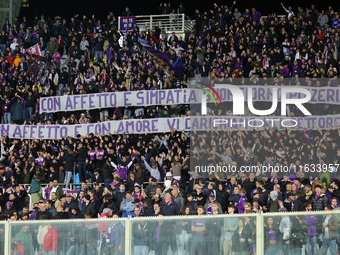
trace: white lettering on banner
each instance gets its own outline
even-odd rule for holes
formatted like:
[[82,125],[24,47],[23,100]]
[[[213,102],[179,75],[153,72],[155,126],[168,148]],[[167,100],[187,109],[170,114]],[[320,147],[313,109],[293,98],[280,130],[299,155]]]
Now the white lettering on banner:
[[95,135],[113,133],[117,132],[117,134],[129,133],[133,132],[137,134],[170,132],[173,129],[189,131],[193,129],[200,131],[204,131],[212,129],[218,130],[233,129],[249,130],[252,127],[260,130],[264,128],[269,128],[276,124],[278,129],[297,126],[301,130],[306,127],[308,129],[312,128],[314,122],[317,122],[314,128],[327,129],[329,125],[332,128],[336,128],[340,120],[340,115],[331,115],[327,116],[292,117],[286,118],[277,117],[273,118],[265,117],[258,117],[203,116],[180,118],[182,117],[170,118],[144,119],[136,119],[117,121],[111,121],[96,123],[77,125],[22,125],[0,124],[0,131],[2,136],[6,135],[11,138],[24,139],[60,139],[66,136],[70,136],[76,138],[79,133],[82,136],[92,133]]
[[340,124],[340,115],[328,115],[324,116],[319,116],[297,117],[252,117],[230,116],[196,116],[190,117],[190,128],[193,130],[207,130],[211,129],[218,130],[223,130],[227,129],[232,130],[237,130],[239,129],[243,131],[251,129],[251,128],[259,130],[271,128],[275,126],[280,130],[288,128],[295,129],[297,126],[298,130],[303,130],[303,128],[312,129],[314,121],[315,123],[314,130],[318,127],[321,129],[337,128],[337,125]]
[[[281,115],[286,115],[286,105],[294,104],[298,108],[306,115],[312,115],[303,105],[303,103],[308,103],[311,98],[311,93],[307,89],[294,87],[282,87],[281,89],[282,93],[281,97]],[[248,86],[245,91],[248,95],[247,100],[248,104],[248,108],[251,113],[255,115],[259,115],[263,116],[270,115],[275,112],[278,105],[278,87],[272,87],[272,95],[273,99],[271,108],[266,110],[259,110],[254,107],[253,102],[253,87]],[[231,93],[233,98],[233,115],[244,115],[244,111],[245,99],[243,92],[238,86],[232,85],[226,85],[222,88],[228,89]],[[206,115],[206,99],[207,95],[202,94],[201,97],[202,111],[202,115]],[[303,98],[293,99],[288,99],[286,96],[293,93],[307,95]],[[210,98],[212,95],[210,93]]]
[[[172,89],[170,90],[160,90],[116,92],[91,94],[50,97],[43,97],[40,101],[40,113],[44,112],[48,113],[64,111],[77,111],[87,109],[94,109],[115,107],[136,106],[167,105],[189,104],[200,103],[202,90],[196,89]],[[310,91],[311,97],[307,103],[317,103],[340,104],[340,88],[334,87],[311,88],[309,87],[299,87]],[[257,86],[252,88],[251,93],[252,101],[257,101],[272,102],[276,100],[275,95],[273,98],[273,91],[277,91],[277,100],[281,101],[282,88],[277,88],[273,89],[273,86]],[[229,102],[233,101],[233,96],[229,89],[224,85],[216,85],[215,88],[220,97],[222,102]],[[302,100],[306,95],[302,93],[286,93],[285,99],[298,99]],[[243,90],[244,98],[248,98],[248,92],[249,86],[239,86],[238,89]],[[213,103],[212,98],[208,96],[207,103]]]

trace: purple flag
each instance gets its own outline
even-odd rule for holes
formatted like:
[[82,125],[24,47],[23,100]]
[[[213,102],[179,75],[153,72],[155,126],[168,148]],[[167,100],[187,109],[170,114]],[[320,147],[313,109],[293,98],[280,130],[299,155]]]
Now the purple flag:
[[136,21],[136,17],[134,16],[121,16],[120,18],[119,16],[120,22],[120,30],[122,33],[126,33],[128,31],[130,32],[134,30],[135,25]]
[[43,165],[44,161],[44,157],[42,156],[40,157],[35,159],[35,162],[39,164],[41,167]]
[[49,145],[54,152],[59,152],[59,151],[57,147],[53,145]]
[[178,57],[176,62],[173,64],[171,64],[169,59],[166,53],[157,50],[152,47],[149,42],[139,37],[139,41],[142,45],[149,53],[155,60],[160,66],[163,71],[172,79],[174,80],[178,80],[182,75],[184,70],[184,66],[183,65],[179,66],[177,64],[179,57]]

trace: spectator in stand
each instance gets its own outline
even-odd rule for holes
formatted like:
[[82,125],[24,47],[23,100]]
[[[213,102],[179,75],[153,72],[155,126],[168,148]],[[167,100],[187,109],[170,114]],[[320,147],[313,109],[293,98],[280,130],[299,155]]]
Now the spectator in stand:
[[165,216],[178,215],[180,214],[180,209],[177,203],[174,201],[173,200],[170,193],[166,193],[164,197],[164,201],[161,202],[160,213]]
[[237,186],[235,187],[234,187],[232,195],[230,196],[228,200],[229,202],[230,203],[234,205],[240,201],[241,195],[239,192],[240,190],[238,186]]
[[126,196],[125,198],[122,202],[120,208],[121,213],[122,211],[122,217],[127,217],[131,215],[132,216],[134,215],[134,211],[135,207],[134,200],[130,191],[128,191],[126,192]]
[[281,247],[278,245],[280,245],[278,241],[281,235],[280,231],[279,230],[278,225],[275,221],[273,217],[269,217],[268,216],[267,221],[265,224],[265,254],[276,254]]
[[47,199],[51,199],[51,194],[54,193],[56,194],[58,200],[59,198],[60,200],[61,194],[62,196],[64,192],[63,191],[63,190],[61,186],[59,186],[58,180],[53,180],[53,186],[50,192],[50,197]]
[[322,193],[322,189],[320,185],[316,185],[318,186],[315,186],[315,194],[316,195],[312,196],[312,202],[313,210],[323,211],[326,205],[328,205],[328,200],[325,194],[326,193]]
[[[316,229],[318,222],[319,221],[317,216],[313,215],[306,215],[303,221],[306,226],[307,226],[308,230],[308,238],[306,246],[306,253],[308,254],[312,254],[316,255],[317,253],[317,240],[316,235],[317,237],[317,231]],[[312,204],[308,203],[306,204],[305,205],[305,210],[308,212],[312,211]]]
[[81,183],[82,182],[87,181],[89,180],[88,173],[85,162],[87,157],[87,150],[81,142],[78,144],[76,156],[78,164],[78,169]]
[[212,207],[214,203],[216,203],[218,204],[218,213],[220,214],[222,213],[222,209],[220,204],[217,202],[216,202],[215,198],[215,195],[212,191],[211,194],[209,196],[209,200],[205,205],[204,204],[205,214],[210,215],[212,214]]
[[247,203],[246,193],[246,189],[244,188],[242,188],[241,191],[241,195],[239,200],[235,205],[238,209],[238,213],[244,213],[245,208],[244,207],[245,203]]
[[57,251],[58,233],[58,228],[55,227],[55,228],[50,225],[52,224],[47,224],[47,228],[48,230],[44,238],[43,245],[43,250],[44,254],[48,255],[52,255],[53,254]]
[[39,220],[42,216],[45,219],[52,219],[52,215],[47,209],[47,204],[43,202],[39,202],[39,210],[36,215],[36,219]]
[[84,201],[85,203],[81,213],[82,213],[83,217],[87,216],[91,218],[93,218],[97,217],[97,214],[95,206],[90,200],[90,196],[86,194],[84,197]]
[[179,207],[179,211],[182,212],[184,207],[185,200],[184,200],[183,196],[180,195],[178,191],[178,190],[173,189],[171,192],[172,197],[174,201]]
[[336,179],[331,183],[331,188],[330,186],[329,190],[333,198],[337,198],[339,201],[340,197],[340,181]]
[[95,38],[98,40],[96,40],[94,48],[95,48],[95,55],[96,61],[98,64],[99,60],[102,60],[103,56],[104,47],[104,43],[102,37],[98,36],[100,37]]
[[[339,227],[339,223],[338,220],[335,215],[331,214],[328,214],[323,217],[322,230],[323,235],[322,246],[322,254],[326,255],[328,251],[328,247],[330,249],[330,253],[332,254],[336,254],[337,253],[336,244],[337,232]],[[325,212],[330,212],[333,208],[329,205],[328,204],[325,208]]]
[[249,235],[248,231],[246,231],[243,219],[238,219],[237,229],[236,230],[233,234],[232,239],[232,249],[231,249],[233,253],[245,253],[249,250],[250,246],[249,243]]
[[33,240],[32,235],[30,231],[30,227],[29,225],[25,225],[23,226],[22,226],[20,231],[16,234],[14,238],[17,243],[17,248],[19,248],[19,244],[21,246],[23,246],[25,254],[29,255],[33,255],[35,253],[34,248]]
[[[190,250],[190,254],[194,254],[201,253],[204,249],[203,245],[203,240],[206,234],[206,220],[197,218],[192,221],[192,225],[191,229],[193,233],[193,237]],[[199,215],[203,215],[204,211],[204,210],[203,206],[198,206],[197,210],[197,214]]]
[[[232,239],[234,232],[237,228],[237,224],[238,220],[236,217],[232,217],[230,218],[226,218],[224,221],[224,229],[225,231],[223,245],[223,249],[224,255],[228,255],[230,253],[232,245]],[[227,209],[228,214],[229,214],[233,215],[235,211],[235,207],[233,205],[229,205]]]
[[166,14],[170,14],[172,11],[170,5],[170,1],[169,3],[163,2],[165,3],[160,3],[159,12],[160,10],[161,14],[166,15]]

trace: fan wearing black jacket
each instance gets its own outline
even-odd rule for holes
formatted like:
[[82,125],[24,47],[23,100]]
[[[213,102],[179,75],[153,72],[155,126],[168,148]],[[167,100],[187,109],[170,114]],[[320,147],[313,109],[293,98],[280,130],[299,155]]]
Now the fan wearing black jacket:
[[226,212],[227,208],[227,202],[229,198],[229,194],[224,188],[222,183],[219,183],[218,185],[218,189],[216,191],[216,199],[218,203],[220,203],[222,210],[223,213]]
[[289,236],[290,250],[290,254],[301,254],[302,252],[302,246],[306,244],[307,243],[308,233],[307,226],[304,224],[301,216],[295,216],[290,218],[292,226],[290,235]]
[[295,199],[293,209],[293,211],[303,211],[305,210],[303,200],[304,199],[302,194],[301,192],[297,192],[295,195]]
[[92,183],[96,184],[103,183],[104,181],[104,180],[101,174],[100,174],[98,169],[95,169],[94,172],[94,174],[92,178],[91,179]]
[[66,190],[68,189],[69,183],[70,183],[73,172],[74,166],[75,161],[76,163],[76,158],[75,158],[71,149],[66,144],[65,148],[66,152],[65,153],[64,159],[65,163],[65,174],[66,186]]
[[82,217],[86,218],[84,217],[86,216],[91,216],[91,218],[96,218],[97,216],[96,208],[94,203],[91,203],[90,199],[90,195],[86,194],[84,197],[84,200],[85,204],[82,209],[82,213],[81,211]]
[[340,199],[340,181],[336,179],[331,183],[331,188],[329,189],[330,193],[331,191],[332,197],[336,197],[339,201]]
[[78,150],[76,154],[76,157],[78,161],[78,168],[80,180],[82,182],[84,182],[89,179],[88,174],[86,168],[86,163],[85,163],[87,156],[87,150],[84,146],[82,142],[81,141],[78,145]]

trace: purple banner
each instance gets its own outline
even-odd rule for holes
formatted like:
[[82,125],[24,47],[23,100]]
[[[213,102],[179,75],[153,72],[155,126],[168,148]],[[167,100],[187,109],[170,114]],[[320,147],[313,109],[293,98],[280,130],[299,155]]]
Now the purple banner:
[[45,112],[75,111],[86,109],[93,109],[128,106],[138,106],[143,107],[147,105],[173,105],[193,103],[197,102],[195,91],[186,89],[174,89],[172,90],[151,90],[119,92],[114,92],[90,94],[61,96],[51,97],[42,97],[40,100],[40,113]]
[[128,133],[144,134],[147,133],[160,133],[169,132],[174,129],[187,131],[194,130],[204,131],[213,129],[220,130],[234,129],[237,130],[249,130],[251,127],[258,130],[271,128],[275,126],[279,129],[283,129],[288,128],[302,130],[303,128],[312,129],[333,129],[338,127],[340,119],[340,115],[329,115],[327,116],[295,117],[246,117],[224,116],[200,116],[181,118],[183,117],[168,118],[146,119],[136,119],[117,121],[108,121],[104,122],[78,125],[20,125],[0,124],[0,134],[5,135],[11,138],[24,139],[60,139],[68,136],[76,138],[78,134],[84,136],[92,133],[95,135],[113,133],[121,134]]
[[[115,107],[136,106],[144,107],[146,105],[166,105],[195,104],[200,103],[202,90],[196,89],[172,89],[168,90],[151,90],[100,93],[76,95],[68,95],[52,97],[42,97],[40,100],[40,113],[44,112],[77,111],[85,109],[94,109]],[[311,94],[310,104],[317,104],[326,103],[340,105],[340,91],[338,88],[328,87],[317,88],[301,87],[309,90]],[[255,87],[245,86],[238,86],[243,91],[245,99],[248,99],[250,89],[252,93],[252,101],[272,102],[273,98],[273,89],[277,89],[277,98],[281,99],[281,88],[277,88],[273,86],[259,86]],[[215,89],[222,102],[233,101],[233,96],[230,90],[216,86]],[[297,99],[304,96],[297,93],[287,93],[286,98],[291,99]],[[211,97],[207,95],[207,102],[210,103],[214,100],[218,102],[217,96],[213,93]]]

